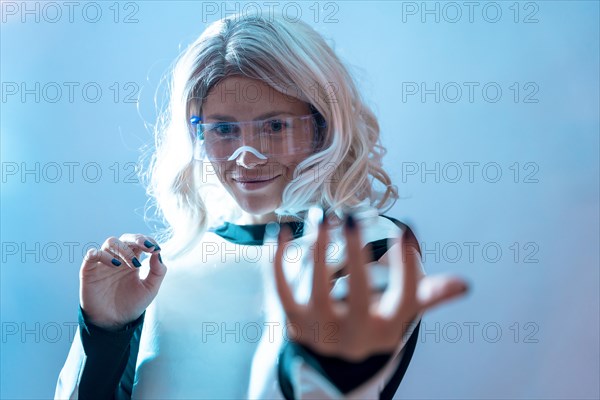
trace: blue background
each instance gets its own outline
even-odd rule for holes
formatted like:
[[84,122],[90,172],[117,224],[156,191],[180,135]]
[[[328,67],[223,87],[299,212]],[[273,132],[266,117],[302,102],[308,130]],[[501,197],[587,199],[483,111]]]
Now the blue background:
[[[425,252],[424,264],[428,274],[447,273],[462,275],[472,283],[469,296],[426,313],[421,329],[430,332],[422,336],[396,398],[440,399],[455,398],[599,398],[599,385],[599,3],[595,1],[478,2],[470,22],[468,7],[458,1],[462,15],[456,19],[456,7],[443,2],[351,2],[295,2],[284,10],[289,19],[300,9],[302,18],[322,33],[347,65],[380,120],[383,144],[389,149],[384,163],[404,197],[388,214],[411,224]],[[155,122],[154,93],[171,62],[208,24],[226,12],[223,2],[162,1],[77,3],[71,23],[65,3],[26,2],[33,14],[24,14],[22,2],[2,2],[1,49],[2,264],[1,269],[1,398],[50,398],[71,343],[78,305],[78,273],[86,243],[100,244],[109,236],[129,232],[151,234],[154,225],[143,221],[145,194],[132,171],[140,147],[153,141],[143,124]],[[440,82],[440,97],[405,94],[413,82],[432,90]],[[482,94],[482,86],[492,83],[487,95],[495,98],[494,86],[503,91],[495,102]],[[477,82],[471,103],[465,82]],[[423,8],[439,9],[439,22],[434,14],[423,14]],[[243,3],[229,3],[227,10],[245,9]],[[470,181],[466,163],[477,163]],[[468,257],[468,242],[476,242],[473,257]],[[425,169],[433,170],[439,162],[439,174],[420,174]],[[77,85],[70,99],[66,81]],[[97,7],[102,13],[97,22],[85,21],[93,18]],[[94,86],[103,91],[94,103]],[[281,14],[286,3],[280,2],[274,11]],[[456,85],[464,89],[455,103]],[[32,92],[23,96],[21,84]],[[38,171],[22,175],[23,168]],[[67,165],[73,165],[72,181]],[[458,164],[462,175],[455,179]]]

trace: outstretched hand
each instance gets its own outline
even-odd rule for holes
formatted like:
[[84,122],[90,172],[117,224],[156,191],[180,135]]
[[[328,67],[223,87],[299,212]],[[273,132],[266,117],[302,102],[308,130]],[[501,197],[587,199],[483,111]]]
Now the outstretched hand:
[[361,234],[355,220],[350,216],[346,221],[344,232],[347,243],[347,265],[349,269],[349,286],[347,302],[336,302],[330,295],[330,280],[325,261],[326,249],[329,243],[329,235],[327,218],[319,225],[318,234],[313,253],[314,267],[311,295],[307,304],[297,303],[284,275],[282,261],[285,244],[291,240],[291,232],[287,226],[281,226],[274,264],[277,291],[288,320],[288,336],[295,341],[305,345],[322,355],[333,356],[356,362],[376,353],[392,352],[398,347],[409,325],[418,315],[435,306],[465,293],[468,285],[459,278],[437,275],[430,277],[421,277],[420,256],[416,249],[408,243],[407,236],[408,229],[404,230],[399,245],[390,247],[389,284],[379,301],[372,302],[367,265],[367,253],[361,250]]

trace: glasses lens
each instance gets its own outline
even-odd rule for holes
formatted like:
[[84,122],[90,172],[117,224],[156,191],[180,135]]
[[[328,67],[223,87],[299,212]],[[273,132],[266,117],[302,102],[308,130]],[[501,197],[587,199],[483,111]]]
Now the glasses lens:
[[249,146],[257,150],[267,157],[274,157],[310,153],[315,150],[316,128],[313,114],[295,117],[279,117],[256,121],[206,123],[197,125],[197,148],[195,152],[197,158],[201,159],[205,156],[214,161],[223,161],[233,159],[237,150],[244,146]]

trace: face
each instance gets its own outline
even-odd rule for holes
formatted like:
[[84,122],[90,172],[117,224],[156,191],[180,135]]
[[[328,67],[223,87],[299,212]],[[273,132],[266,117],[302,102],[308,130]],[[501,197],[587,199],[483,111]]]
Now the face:
[[[252,151],[241,150],[235,159],[219,161],[210,160],[222,184],[244,211],[244,216],[236,223],[247,224],[264,223],[278,220],[273,211],[281,204],[283,190],[293,177],[295,168],[300,162],[308,156],[307,152],[292,152],[292,154],[270,155],[265,159]],[[202,123],[251,121],[257,119],[262,120],[303,116],[311,113],[309,104],[279,92],[261,81],[242,77],[228,77],[217,84],[210,90],[202,106]],[[247,135],[248,131],[241,134]]]

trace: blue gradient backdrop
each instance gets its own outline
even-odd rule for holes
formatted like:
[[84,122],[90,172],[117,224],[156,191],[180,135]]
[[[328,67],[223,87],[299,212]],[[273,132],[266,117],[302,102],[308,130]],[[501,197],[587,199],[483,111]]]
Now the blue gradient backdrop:
[[[462,2],[351,2],[275,3],[274,12],[293,18],[298,14],[325,35],[356,78],[364,96],[379,117],[383,141],[389,151],[384,162],[404,198],[388,213],[412,225],[425,252],[424,266],[429,274],[450,273],[466,277],[473,286],[469,296],[428,313],[423,320],[421,339],[396,398],[433,399],[555,399],[599,399],[599,5],[597,1],[473,2],[471,8]],[[153,142],[143,122],[153,123],[155,112],[153,96],[163,74],[180,51],[200,34],[208,22],[247,3],[173,1],[44,3],[3,1],[1,33],[1,147],[2,167],[1,220],[2,248],[1,287],[1,398],[51,398],[73,336],[78,300],[78,272],[86,244],[102,243],[107,236],[130,232],[151,233],[152,227],[143,221],[145,194],[132,172],[141,145]],[[267,14],[267,3],[256,3]]]

